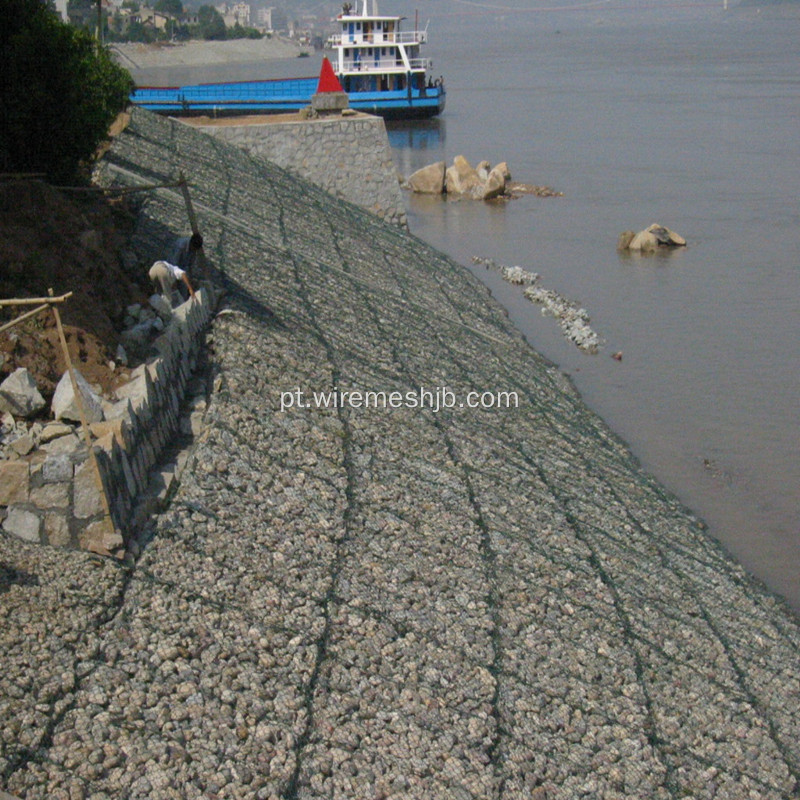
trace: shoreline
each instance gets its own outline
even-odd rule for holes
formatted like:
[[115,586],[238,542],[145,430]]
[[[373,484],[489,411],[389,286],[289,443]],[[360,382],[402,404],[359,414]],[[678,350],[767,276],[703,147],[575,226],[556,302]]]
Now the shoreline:
[[308,50],[285,38],[272,37],[272,38],[213,41],[191,40],[184,43],[156,43],[152,44],[130,43],[112,43],[109,48],[123,66],[130,70],[141,70],[159,68],[187,66],[200,67],[228,63],[246,62],[297,57],[300,53]]
[[[740,797],[785,800],[795,794],[800,774],[798,620],[708,536],[699,520],[639,466],[621,439],[582,401],[568,379],[532,349],[468,269],[412,236],[274,166],[178,123],[137,110],[106,156],[102,182],[136,185],[183,170],[191,183],[209,259],[228,295],[210,333],[214,375],[202,428],[172,504],[153,520],[152,537],[131,569],[86,553],[63,553],[0,537],[0,562],[8,576],[0,604],[5,620],[0,715],[3,788],[32,800],[68,790],[76,795],[291,797],[509,798]],[[279,407],[282,395],[320,388],[398,390],[439,384],[464,397],[468,390],[515,390],[524,401],[518,408],[434,412],[415,409]],[[159,189],[142,202],[138,246],[155,247],[153,231],[181,229],[186,215],[179,193]]]

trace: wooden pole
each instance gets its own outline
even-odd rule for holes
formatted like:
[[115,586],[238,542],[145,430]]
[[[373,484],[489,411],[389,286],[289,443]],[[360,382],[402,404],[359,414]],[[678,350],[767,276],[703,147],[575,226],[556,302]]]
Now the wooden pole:
[[49,308],[49,304],[44,304],[31,311],[30,311],[19,316],[10,322],[0,326],[0,333],[14,326],[28,318],[32,317]]
[[[200,233],[196,214],[194,210],[189,191],[188,184],[182,171],[179,174],[179,180],[178,185],[180,186],[193,235]],[[197,254],[197,262],[200,269],[201,276],[204,280],[208,278],[207,266],[206,264],[204,251],[201,247]]]
[[19,299],[0,299],[0,307],[9,306],[25,305],[44,304],[48,307],[54,303],[62,303],[72,296],[72,291],[58,297],[23,298]]

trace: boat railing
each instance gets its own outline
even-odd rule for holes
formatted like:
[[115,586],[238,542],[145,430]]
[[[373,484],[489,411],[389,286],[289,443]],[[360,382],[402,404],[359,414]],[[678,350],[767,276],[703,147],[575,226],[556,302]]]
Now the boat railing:
[[334,46],[353,44],[374,44],[378,45],[389,44],[425,44],[427,40],[427,31],[379,32],[364,33],[360,32],[348,33],[333,35],[330,40]]
[[[375,60],[367,57],[356,60],[351,59],[343,61],[343,68],[344,72],[355,72],[368,73],[372,72],[383,73],[391,71],[403,72],[407,71],[402,61],[395,59],[380,59],[376,62]],[[430,59],[422,58],[409,59],[409,64],[412,71],[428,70],[430,63]]]

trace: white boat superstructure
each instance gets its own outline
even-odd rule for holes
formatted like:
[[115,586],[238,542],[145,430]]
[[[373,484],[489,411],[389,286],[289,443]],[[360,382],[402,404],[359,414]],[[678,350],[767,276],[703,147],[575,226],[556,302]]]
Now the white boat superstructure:
[[375,0],[371,14],[368,8],[368,0],[363,0],[361,13],[355,12],[349,2],[344,4],[343,11],[337,18],[342,30],[331,39],[336,53],[333,66],[346,91],[400,91],[410,89],[424,91],[432,82],[427,77],[431,64],[430,60],[420,56],[420,45],[427,43],[427,30],[402,31],[401,24],[403,17],[378,14]]

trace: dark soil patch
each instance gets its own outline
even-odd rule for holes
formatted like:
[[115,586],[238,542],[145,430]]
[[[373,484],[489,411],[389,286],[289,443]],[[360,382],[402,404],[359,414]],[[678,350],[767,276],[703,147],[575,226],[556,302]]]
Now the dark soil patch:
[[[100,194],[66,191],[35,181],[13,181],[0,184],[0,299],[45,297],[51,287],[57,296],[73,291],[72,297],[59,306],[72,362],[91,384],[96,384],[105,395],[127,378],[127,370],[113,364],[127,304],[137,302],[146,304],[150,291],[146,270],[126,249],[135,221],[135,214],[127,202],[109,199]],[[0,382],[17,367],[27,367],[42,393],[48,401],[66,368],[53,313],[48,311],[0,334]],[[0,320],[6,323],[31,306],[0,309]]]

